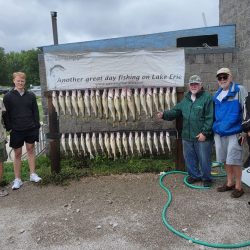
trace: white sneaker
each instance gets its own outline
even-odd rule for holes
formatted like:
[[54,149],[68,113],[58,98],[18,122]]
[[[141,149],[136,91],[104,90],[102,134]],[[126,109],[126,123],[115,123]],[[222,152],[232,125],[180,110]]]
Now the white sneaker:
[[24,183],[20,180],[22,179],[16,178],[13,182],[13,184],[12,189],[15,190],[19,189],[23,184]]
[[41,181],[43,179],[39,177],[36,173],[32,173],[30,176],[30,181],[32,182],[36,182],[36,183]]

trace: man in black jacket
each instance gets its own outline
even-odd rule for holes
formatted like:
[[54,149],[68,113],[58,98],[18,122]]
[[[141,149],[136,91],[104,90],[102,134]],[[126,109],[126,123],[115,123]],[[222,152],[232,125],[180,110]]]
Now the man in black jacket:
[[5,95],[3,100],[6,110],[5,124],[7,131],[10,131],[10,145],[14,150],[14,169],[15,179],[12,188],[13,190],[18,189],[22,186],[21,175],[21,165],[22,147],[25,141],[27,153],[30,172],[30,181],[37,182],[41,181],[41,179],[35,172],[35,153],[34,151],[35,141],[39,141],[39,130],[40,126],[39,117],[39,113],[35,95],[30,92],[25,90],[25,85],[26,77],[25,73],[21,72],[14,72],[13,75],[13,80],[15,87],[9,92]]

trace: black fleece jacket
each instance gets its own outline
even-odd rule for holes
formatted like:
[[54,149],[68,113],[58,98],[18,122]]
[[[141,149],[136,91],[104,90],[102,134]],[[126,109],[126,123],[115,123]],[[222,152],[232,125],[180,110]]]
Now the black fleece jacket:
[[36,96],[31,92],[27,91],[25,91],[23,95],[20,95],[18,91],[13,89],[10,91],[4,96],[3,101],[6,109],[6,113],[4,119],[5,126],[7,131],[13,130],[18,131],[22,131],[36,128],[39,129],[40,127],[39,116],[39,112],[36,100]]

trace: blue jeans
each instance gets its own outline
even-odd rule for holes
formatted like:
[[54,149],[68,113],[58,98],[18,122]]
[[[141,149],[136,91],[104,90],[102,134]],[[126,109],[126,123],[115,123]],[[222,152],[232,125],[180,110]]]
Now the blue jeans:
[[183,148],[183,153],[187,170],[187,171],[190,177],[202,179],[204,181],[210,181],[211,179],[211,157],[212,145],[212,141],[203,141],[205,142],[194,141],[182,140]]

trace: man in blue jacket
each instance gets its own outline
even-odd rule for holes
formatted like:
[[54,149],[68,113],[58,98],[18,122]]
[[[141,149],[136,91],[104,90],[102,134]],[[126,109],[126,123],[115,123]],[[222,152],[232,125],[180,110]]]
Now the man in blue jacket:
[[225,167],[227,174],[227,182],[222,186],[217,188],[217,192],[223,192],[233,190],[231,194],[232,198],[238,198],[244,194],[241,184],[242,168],[241,170],[242,160],[242,141],[240,137],[242,118],[242,112],[245,98],[247,95],[246,89],[242,86],[234,82],[230,69],[226,68],[222,68],[217,71],[217,77],[219,88],[214,96],[215,110],[215,120],[213,126],[215,144],[217,161],[225,163]]

